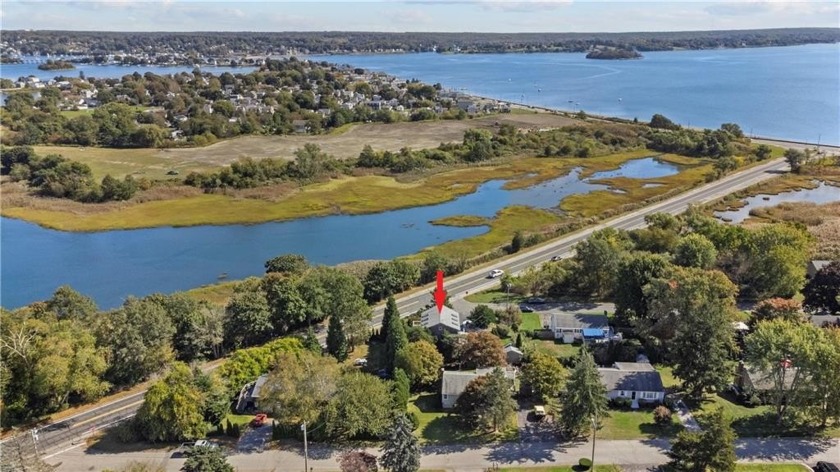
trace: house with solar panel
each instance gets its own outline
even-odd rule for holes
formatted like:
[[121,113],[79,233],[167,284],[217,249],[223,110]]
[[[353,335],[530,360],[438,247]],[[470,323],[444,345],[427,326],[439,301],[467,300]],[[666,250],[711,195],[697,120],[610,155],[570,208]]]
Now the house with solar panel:
[[551,315],[550,328],[554,334],[554,338],[565,343],[572,343],[577,341],[588,342],[596,342],[610,339],[613,335],[611,327],[609,325],[607,316],[603,315],[581,314],[557,313]]
[[461,325],[460,314],[456,311],[444,305],[440,311],[434,306],[421,313],[420,323],[423,327],[428,329],[437,337],[441,337],[446,332],[453,334],[457,334],[461,332]]

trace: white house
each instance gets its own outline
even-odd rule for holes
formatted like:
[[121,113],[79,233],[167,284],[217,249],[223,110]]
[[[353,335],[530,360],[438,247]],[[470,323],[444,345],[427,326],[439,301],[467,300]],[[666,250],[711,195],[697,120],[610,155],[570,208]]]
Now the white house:
[[609,326],[607,316],[601,315],[571,314],[562,313],[560,314],[552,314],[550,324],[550,328],[554,334],[554,339],[561,340],[565,343],[571,343],[575,341],[606,339],[612,338],[612,331]]
[[[441,390],[441,404],[444,409],[450,409],[454,407],[458,399],[472,380],[490,374],[496,368],[485,368],[472,371],[444,371],[442,375]],[[506,378],[512,381],[516,379],[516,370],[512,368],[505,368],[503,371]],[[511,381],[511,391],[514,387],[514,383]]]
[[650,363],[624,363],[616,362],[613,367],[597,369],[607,390],[608,399],[627,398],[632,400],[631,408],[638,408],[640,403],[660,403],[664,400],[665,390],[659,372],[655,370]]

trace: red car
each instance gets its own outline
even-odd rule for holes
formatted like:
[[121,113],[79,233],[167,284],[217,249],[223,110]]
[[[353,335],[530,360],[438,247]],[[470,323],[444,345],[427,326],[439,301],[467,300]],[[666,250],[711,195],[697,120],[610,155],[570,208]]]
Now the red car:
[[262,426],[266,423],[267,419],[267,415],[264,413],[260,413],[256,415],[255,416],[251,422],[251,426],[258,427]]

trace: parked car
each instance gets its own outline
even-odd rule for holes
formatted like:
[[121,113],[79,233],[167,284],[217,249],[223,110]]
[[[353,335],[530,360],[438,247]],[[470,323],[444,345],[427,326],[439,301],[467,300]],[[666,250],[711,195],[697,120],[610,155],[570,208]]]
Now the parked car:
[[354,360],[354,366],[361,367],[362,367],[366,366],[368,362],[366,358],[358,358]]
[[252,427],[260,427],[262,426],[266,423],[267,419],[267,415],[264,413],[257,413],[250,423]]
[[817,472],[840,472],[840,467],[836,464],[828,462],[821,461],[816,464],[814,471]]
[[525,304],[521,304],[520,303],[519,308],[522,313],[531,313],[535,311],[533,308]]
[[526,300],[527,303],[534,304],[542,304],[546,303],[546,300],[540,297],[531,297]]
[[494,269],[489,272],[488,278],[496,278],[501,277],[505,273],[503,270],[499,269]]
[[534,416],[539,420],[540,420],[546,416],[546,412],[545,407],[541,405],[538,405],[534,407]]
[[562,257],[558,255],[554,255],[556,256],[551,257],[550,261],[553,262],[558,262],[558,261],[562,260]]

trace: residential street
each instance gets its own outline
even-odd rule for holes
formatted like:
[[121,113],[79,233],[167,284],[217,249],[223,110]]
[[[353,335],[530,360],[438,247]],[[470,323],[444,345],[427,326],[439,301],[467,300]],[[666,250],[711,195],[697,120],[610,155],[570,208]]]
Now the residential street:
[[[456,471],[478,471],[495,464],[502,466],[535,466],[570,465],[591,454],[591,442],[561,445],[554,442],[512,442],[486,446],[457,445],[447,446],[432,446],[425,448],[420,468]],[[812,465],[818,461],[840,462],[840,440],[765,439],[751,438],[739,440],[736,446],[739,459],[748,462],[802,462]],[[184,462],[183,457],[173,458],[170,451],[153,449],[145,451],[116,454],[107,454],[81,449],[74,449],[53,457],[47,461],[52,464],[60,463],[59,471],[73,472],[121,467],[133,461],[145,462],[162,466],[168,471],[178,471]],[[596,462],[631,466],[635,470],[666,462],[667,440],[596,441]],[[239,453],[229,456],[229,461],[239,472],[300,471],[305,468],[302,448],[298,444],[278,450],[271,450],[261,453]],[[316,471],[334,471],[339,469],[336,459],[337,450],[321,446],[309,446],[309,467]],[[379,450],[369,449],[371,453],[378,455]]]

